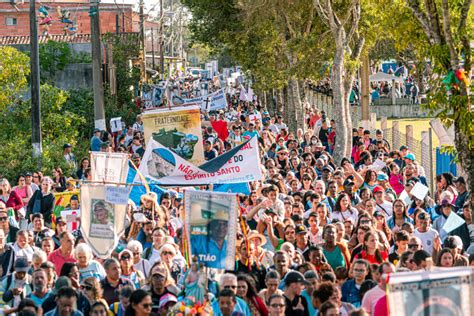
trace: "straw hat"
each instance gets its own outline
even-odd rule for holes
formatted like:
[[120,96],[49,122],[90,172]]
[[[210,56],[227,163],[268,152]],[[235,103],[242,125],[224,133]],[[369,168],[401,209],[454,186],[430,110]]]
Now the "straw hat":
[[260,246],[261,246],[265,245],[267,241],[266,237],[262,234],[261,234],[256,231],[249,231],[251,232],[247,235],[247,239],[250,240],[256,238],[260,240]]
[[217,210],[212,217],[212,220],[215,220],[228,221],[229,219],[228,213],[223,210]]

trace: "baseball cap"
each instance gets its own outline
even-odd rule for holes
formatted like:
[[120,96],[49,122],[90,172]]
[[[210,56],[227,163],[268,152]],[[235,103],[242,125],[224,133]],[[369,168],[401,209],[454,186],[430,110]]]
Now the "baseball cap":
[[349,178],[347,179],[343,182],[343,186],[355,185],[354,184],[354,183],[352,179]]
[[384,192],[383,188],[381,186],[377,186],[373,189],[373,193],[375,194],[379,192]]
[[384,214],[381,214],[383,213],[377,210],[373,213],[373,217],[384,216]]
[[67,143],[63,145],[63,149],[70,148],[73,146],[69,143]]
[[403,144],[400,148],[400,151],[402,151],[406,149],[408,149],[408,147],[404,145]]
[[307,233],[307,230],[305,226],[303,225],[298,225],[295,229],[295,233],[297,234],[301,234],[305,233],[303,234]]
[[408,159],[414,161],[416,160],[415,155],[411,153],[408,153],[408,154],[403,157],[403,158]]
[[382,172],[380,172],[379,174],[378,172],[377,179],[379,181],[388,181],[388,177],[387,174],[386,174]]
[[177,303],[177,299],[175,295],[168,293],[167,293],[160,298],[159,303],[159,308],[163,308],[167,304],[171,302]]
[[301,283],[305,285],[310,285],[310,284],[300,272],[296,271],[291,271],[287,273],[284,279],[285,283],[287,286],[293,283]]
[[94,133],[99,132],[101,132],[101,130],[97,128],[95,128],[94,131]]
[[325,165],[322,169],[322,171],[328,171],[332,173],[333,171],[334,173],[334,170],[331,166],[327,165]]
[[14,267],[16,272],[28,272],[30,268],[27,258],[23,257],[21,257],[16,259]]

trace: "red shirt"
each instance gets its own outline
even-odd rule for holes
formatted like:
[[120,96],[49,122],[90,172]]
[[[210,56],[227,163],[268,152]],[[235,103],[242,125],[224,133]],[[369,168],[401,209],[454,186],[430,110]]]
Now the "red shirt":
[[357,259],[364,259],[368,261],[369,263],[374,264],[379,264],[388,260],[388,255],[386,251],[380,251],[381,256],[383,260],[382,262],[379,262],[376,258],[375,254],[373,255],[368,254],[365,250],[363,250],[357,255]]
[[63,257],[63,256],[60,251],[61,251],[61,248],[59,248],[55,250],[48,256],[48,261],[52,262],[55,265],[57,274],[59,275],[61,271],[62,266],[67,262],[77,262],[77,260],[72,256],[72,252],[69,257]]
[[11,191],[8,199],[6,203],[6,207],[8,208],[10,207],[17,211],[24,206],[24,204],[19,194],[15,191]]

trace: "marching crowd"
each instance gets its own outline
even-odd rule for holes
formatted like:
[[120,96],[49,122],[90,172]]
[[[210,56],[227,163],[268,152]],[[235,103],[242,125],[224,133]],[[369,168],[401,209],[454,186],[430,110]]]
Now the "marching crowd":
[[[380,129],[374,134],[362,128],[353,130],[353,153],[338,165],[331,156],[337,137],[334,122],[316,109],[308,110],[307,120],[296,133],[291,133],[280,114],[272,115],[258,105],[232,98],[228,110],[204,115],[210,123],[203,127],[206,159],[211,159],[253,137],[258,137],[264,179],[249,183],[250,194],[239,193],[240,217],[244,223],[237,228],[236,262],[234,271],[203,272],[198,262],[187,262],[182,249],[183,219],[179,217],[184,206],[181,194],[171,189],[160,196],[152,192],[142,196],[138,205],[130,201],[127,211],[127,227],[111,257],[104,260],[96,257],[78,229],[70,230],[64,218],[53,216],[54,193],[74,190],[79,182],[90,178],[90,162],[87,157],[77,161],[69,144],[64,144],[64,159],[76,168],[73,179],[66,177],[60,168],[55,168],[49,177],[38,171],[21,174],[12,186],[7,179],[1,179],[0,212],[0,315],[98,315],[130,316],[194,314],[209,315],[388,315],[386,291],[387,275],[393,273],[474,265],[474,226],[471,219],[470,197],[463,177],[445,173],[436,176],[435,190],[420,200],[410,193],[417,183],[427,184],[423,169],[408,147],[391,148]],[[95,130],[91,142],[91,151],[129,152],[134,163],[139,165],[144,152],[143,125],[140,117],[118,134]],[[192,309],[185,309],[181,302],[192,300],[199,291],[188,286],[197,279],[202,279],[205,300],[191,303]],[[452,213],[458,214],[464,222],[449,230],[446,224]],[[73,195],[69,208],[80,213],[79,198]],[[159,221],[148,214],[159,213]],[[408,198],[400,199],[404,191]]]

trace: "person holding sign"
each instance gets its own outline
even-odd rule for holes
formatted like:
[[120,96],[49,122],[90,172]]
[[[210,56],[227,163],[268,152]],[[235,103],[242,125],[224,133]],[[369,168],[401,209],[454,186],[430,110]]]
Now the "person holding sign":
[[204,262],[206,266],[219,269],[224,269],[227,251],[227,242],[226,238],[228,231],[228,227],[229,215],[223,210],[219,210],[212,215],[212,218],[208,224],[208,231],[207,235],[193,235],[191,238],[192,254],[198,256],[199,261]]

